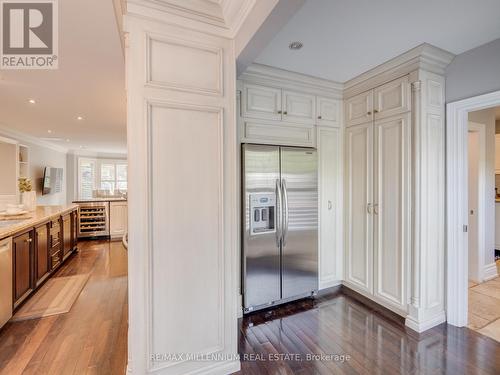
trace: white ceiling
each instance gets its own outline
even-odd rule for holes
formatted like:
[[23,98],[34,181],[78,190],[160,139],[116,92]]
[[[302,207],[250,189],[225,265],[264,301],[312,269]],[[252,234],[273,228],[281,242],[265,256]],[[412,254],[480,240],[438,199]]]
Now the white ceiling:
[[[118,153],[126,153],[126,104],[124,58],[117,26],[112,0],[59,0],[59,70],[8,71],[0,70],[0,126],[38,138],[47,137],[57,137],[62,139],[53,143],[68,149],[83,149],[87,151]],[[27,101],[32,98],[37,102],[33,105]],[[77,116],[82,116],[85,120],[77,121]]]
[[[458,54],[500,37],[500,0],[319,0],[308,0],[266,47],[255,61],[259,63],[340,82],[344,82],[424,42],[431,44],[453,53]],[[291,41],[302,41],[305,47],[298,51],[292,51],[287,47]]]

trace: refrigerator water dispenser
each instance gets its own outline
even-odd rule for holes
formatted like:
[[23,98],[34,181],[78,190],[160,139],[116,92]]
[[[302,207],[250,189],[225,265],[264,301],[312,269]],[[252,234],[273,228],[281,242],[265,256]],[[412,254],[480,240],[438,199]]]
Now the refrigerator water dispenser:
[[276,202],[275,193],[255,193],[250,195],[250,235],[254,235],[273,232],[275,231],[275,216]]

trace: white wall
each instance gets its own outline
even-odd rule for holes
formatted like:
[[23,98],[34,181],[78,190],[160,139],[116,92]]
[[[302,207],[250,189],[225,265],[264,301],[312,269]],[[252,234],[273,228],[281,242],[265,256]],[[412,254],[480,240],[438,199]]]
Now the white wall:
[[465,52],[456,56],[446,69],[446,102],[451,102],[483,94],[500,90],[500,38],[491,42]]
[[494,262],[495,234],[495,155],[495,109],[485,109],[487,110],[478,111],[469,113],[469,121],[480,123],[486,125],[486,154],[485,167],[486,171],[485,192],[486,227],[485,234],[485,266]]
[[[37,205],[62,205],[66,204],[66,183],[67,179],[66,160],[66,153],[61,151],[57,151],[54,149],[27,141],[22,136],[18,136],[5,132],[0,132],[0,135],[16,140],[20,143],[29,147],[29,154],[30,176],[32,182],[33,188],[37,193]],[[46,195],[42,195],[42,185],[44,170],[46,166],[63,169],[63,178],[62,191],[59,193],[54,193]],[[1,170],[1,159],[0,161],[0,172]]]

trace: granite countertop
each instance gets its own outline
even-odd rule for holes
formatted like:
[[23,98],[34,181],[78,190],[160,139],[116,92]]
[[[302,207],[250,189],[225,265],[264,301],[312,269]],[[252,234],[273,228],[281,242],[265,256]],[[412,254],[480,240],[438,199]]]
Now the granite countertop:
[[93,198],[89,199],[86,199],[74,200],[73,203],[77,203],[96,202],[106,202],[123,201],[127,201],[127,198]]
[[[19,232],[23,231],[39,224],[57,217],[75,209],[79,207],[73,203],[69,205],[47,206],[38,206],[35,211],[13,217],[7,218],[3,216],[0,216],[0,239],[11,236]],[[12,221],[12,225],[7,225],[5,224]]]

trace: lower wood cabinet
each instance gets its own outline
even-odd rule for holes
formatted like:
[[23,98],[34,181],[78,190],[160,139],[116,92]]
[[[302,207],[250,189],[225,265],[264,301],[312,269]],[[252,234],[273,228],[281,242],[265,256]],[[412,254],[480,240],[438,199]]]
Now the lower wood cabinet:
[[34,232],[35,270],[35,284],[36,286],[40,285],[49,274],[50,273],[49,230],[50,232],[49,222],[42,225],[37,227],[36,227]]
[[61,217],[62,235],[62,256],[63,260],[67,258],[73,248],[72,243],[72,229],[71,214],[69,213]]
[[34,288],[32,275],[33,265],[33,260],[32,231],[15,236],[13,239],[13,268],[14,294],[13,298],[14,306],[15,307],[25,299]]
[[76,210],[71,213],[71,244],[72,250],[77,250],[78,238],[78,211]]
[[13,236],[12,242],[13,290],[13,307],[16,308],[38,287],[47,279],[76,248],[76,232],[77,210],[75,210],[53,219],[42,224],[38,224],[30,229]]

